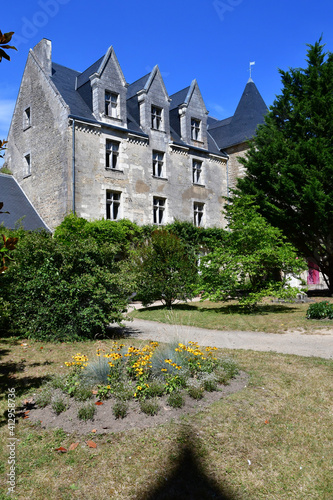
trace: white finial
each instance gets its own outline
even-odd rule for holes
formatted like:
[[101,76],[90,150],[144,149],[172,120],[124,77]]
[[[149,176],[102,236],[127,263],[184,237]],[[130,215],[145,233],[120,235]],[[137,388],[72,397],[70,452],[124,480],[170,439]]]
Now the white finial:
[[252,66],[255,65],[255,61],[251,62],[249,64],[250,80],[251,78],[251,76]]

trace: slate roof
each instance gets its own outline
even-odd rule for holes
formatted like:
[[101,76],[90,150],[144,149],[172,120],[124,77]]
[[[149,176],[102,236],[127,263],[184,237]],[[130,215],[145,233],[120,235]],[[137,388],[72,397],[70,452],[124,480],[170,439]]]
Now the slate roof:
[[[267,107],[251,77],[247,83],[234,115],[221,121],[208,116],[208,152],[219,153],[223,150],[252,138],[258,125],[264,122],[264,116],[267,112]],[[70,114],[96,122],[95,118],[92,112],[91,97],[91,91],[89,76],[98,70],[105,56],[103,56],[83,72],[81,73],[53,62],[52,80],[60,94],[70,109]],[[128,114],[128,130],[143,134],[139,121],[138,103],[135,98],[136,94],[145,87],[151,75],[151,71],[128,86],[127,92]],[[170,129],[172,139],[176,144],[185,145],[180,136],[180,128],[179,117],[177,108],[187,100],[190,89],[195,82],[194,80],[191,85],[171,95],[170,112]]]
[[78,75],[77,80],[77,88],[78,88],[88,81],[90,76],[97,72],[105,56],[103,56],[99,59],[83,72]]
[[233,116],[215,123],[210,122],[209,128],[209,132],[216,142],[221,150],[243,142],[250,139],[255,135],[257,126],[264,122],[264,117],[268,110],[266,105],[251,77],[247,83],[234,115]]
[[144,88],[150,76],[151,72],[144,76],[134,82],[128,86],[127,93],[127,99],[129,99],[135,96],[138,92]]
[[8,211],[10,214],[2,213],[0,215],[0,222],[6,227],[10,229],[14,229],[17,222],[21,219],[21,223],[24,229],[32,231],[39,229],[43,229],[49,232],[49,229],[38,214],[13,176],[0,173],[0,200],[4,205],[1,211]]
[[52,63],[52,75],[51,79],[62,97],[70,109],[70,113],[78,116],[96,121],[92,113],[92,109],[88,105],[79,92],[75,90],[76,83],[76,79],[80,74],[79,72],[60,65],[56,63]]
[[187,87],[181,90],[170,96],[171,101],[170,106],[170,110],[174,109],[184,103],[186,99],[186,97],[189,91],[190,87],[190,86]]

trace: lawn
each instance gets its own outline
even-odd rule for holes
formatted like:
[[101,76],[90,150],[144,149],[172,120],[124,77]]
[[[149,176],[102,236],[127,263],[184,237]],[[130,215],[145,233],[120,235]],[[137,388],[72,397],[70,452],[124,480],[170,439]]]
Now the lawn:
[[[79,435],[65,433],[62,429],[46,430],[19,416],[15,427],[16,445],[16,487],[14,499],[75,499],[100,500],[189,498],[190,493],[183,488],[194,486],[198,495],[192,498],[222,498],[247,500],[272,499],[310,499],[331,500],[333,496],[332,476],[333,472],[332,383],[333,363],[328,360],[270,353],[219,350],[221,354],[231,356],[250,377],[247,387],[192,415],[184,416],[180,422],[172,421],[159,426],[141,430],[132,429],[121,433]],[[17,410],[24,398],[43,384],[49,375],[64,373],[67,369],[63,363],[78,352],[92,354],[102,344],[94,342],[63,344],[40,343],[3,338],[0,347],[2,365],[0,438],[3,445],[0,455],[1,472],[4,479],[8,471],[8,449],[9,433],[6,410],[8,389],[15,387]],[[75,450],[62,454],[54,450],[61,446],[67,448],[75,442],[79,443]],[[6,498],[7,485],[3,483],[0,498]],[[95,441],[96,448],[87,447],[86,440]],[[110,341],[101,343],[107,347]]]
[[[282,333],[288,330],[305,332],[310,333],[325,328],[332,328],[333,320],[306,320],[306,312],[310,303],[276,303],[266,300],[266,302],[260,305],[252,312],[248,312],[234,301],[216,303],[207,301],[195,301],[184,304],[175,304],[170,311],[160,305],[131,311],[130,316],[142,319],[165,323],[223,330],[258,331],[273,333]],[[333,299],[317,297],[312,300],[319,303],[324,300],[333,303]]]

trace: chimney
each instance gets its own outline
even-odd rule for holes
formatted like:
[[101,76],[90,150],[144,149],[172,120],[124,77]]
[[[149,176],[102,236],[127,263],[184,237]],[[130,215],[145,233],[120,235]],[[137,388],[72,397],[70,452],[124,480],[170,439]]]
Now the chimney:
[[46,74],[51,77],[52,71],[52,60],[51,56],[52,52],[52,44],[50,40],[43,38],[34,48],[33,50]]

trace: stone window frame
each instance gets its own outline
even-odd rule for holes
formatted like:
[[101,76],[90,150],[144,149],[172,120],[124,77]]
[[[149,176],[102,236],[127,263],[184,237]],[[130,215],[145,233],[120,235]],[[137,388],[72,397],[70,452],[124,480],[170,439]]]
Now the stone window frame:
[[119,167],[119,158],[120,142],[112,139],[106,139],[105,146],[105,169],[108,170],[120,170]]
[[192,162],[192,180],[193,184],[204,186],[203,179],[203,161],[195,159],[193,159]]
[[191,120],[191,139],[195,141],[201,141],[201,133],[202,123],[199,119],[192,117]]
[[23,157],[24,159],[24,163],[25,173],[23,177],[27,177],[31,176],[31,153],[29,152],[27,153],[25,153]]
[[31,107],[29,106],[25,108],[23,112],[23,130],[25,130],[31,127]]
[[205,207],[205,203],[201,202],[193,202],[193,214],[194,226],[199,227],[203,227],[204,223]]
[[119,94],[116,94],[118,93],[107,90],[105,90],[105,101],[104,99],[105,107],[104,112],[107,117],[119,119]]
[[153,177],[161,178],[166,179],[165,168],[165,153],[161,151],[156,150],[152,150],[152,173]]
[[151,107],[151,128],[154,130],[163,130],[162,126],[163,122],[163,108],[160,107],[152,104]]
[[107,189],[109,190],[106,190],[106,219],[109,220],[117,220],[121,219],[121,195],[122,195],[121,191],[111,190]]
[[166,204],[167,200],[166,198],[154,196],[153,199],[153,224],[158,225],[163,225],[165,224],[166,214]]

